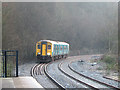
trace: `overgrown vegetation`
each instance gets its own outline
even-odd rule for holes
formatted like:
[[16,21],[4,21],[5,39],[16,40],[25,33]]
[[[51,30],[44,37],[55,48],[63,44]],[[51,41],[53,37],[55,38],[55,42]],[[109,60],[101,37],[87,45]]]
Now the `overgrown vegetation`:
[[[7,76],[15,76],[16,71],[15,70],[16,69],[16,57],[15,56],[7,56],[7,66],[6,66],[7,67]],[[4,56],[0,55],[0,76],[3,76],[3,74],[5,74],[5,58],[3,63],[3,58],[4,58]],[[10,52],[9,55],[10,55]],[[3,68],[4,68],[4,71]],[[8,54],[8,53],[7,53]],[[13,53],[12,53],[13,54]],[[3,67],[4,66],[4,67]]]
[[101,61],[105,63],[106,65],[106,70],[113,70],[118,71],[118,60],[115,56],[111,55],[104,55],[103,59]]
[[109,53],[105,54],[99,59],[92,59],[91,58],[90,63],[95,63],[95,61],[98,65],[99,63],[99,65],[100,66],[95,69],[101,72],[102,70],[103,75],[105,75],[112,76],[110,75],[115,76],[116,76],[116,79],[117,77],[120,81],[119,70],[120,66],[119,68],[118,56],[116,54],[112,54]]
[[[12,62],[8,62],[10,63],[7,63],[7,76],[15,76],[16,71],[15,73],[15,67]],[[0,76],[4,76],[3,75],[5,72],[3,74],[3,62],[1,62],[0,65]],[[5,69],[5,66],[4,68]],[[5,70],[4,70],[4,71],[5,71]]]
[[106,71],[106,75],[110,75],[112,71],[112,73],[117,73],[117,76],[120,81],[119,70],[118,57],[118,56],[111,54],[106,54],[108,55],[104,55],[102,61],[101,59],[100,62],[103,61],[101,62],[105,63],[105,68],[104,68]]

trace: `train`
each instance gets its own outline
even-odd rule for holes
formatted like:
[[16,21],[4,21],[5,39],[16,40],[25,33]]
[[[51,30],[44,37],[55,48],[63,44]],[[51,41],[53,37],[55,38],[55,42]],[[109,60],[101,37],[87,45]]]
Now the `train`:
[[69,53],[69,44],[65,42],[56,41],[48,40],[41,40],[37,42],[36,45],[36,53],[37,59],[41,62],[48,62],[63,58],[67,58]]

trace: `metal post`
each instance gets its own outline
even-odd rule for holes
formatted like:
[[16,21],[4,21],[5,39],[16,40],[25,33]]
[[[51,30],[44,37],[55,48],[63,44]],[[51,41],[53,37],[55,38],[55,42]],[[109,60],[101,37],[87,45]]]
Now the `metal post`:
[[7,59],[6,50],[5,53],[5,77],[7,77]]
[[18,51],[16,51],[16,77],[18,77]]
[[2,56],[3,64],[3,77],[5,77],[5,74],[4,69],[5,71],[4,66],[4,52],[2,52]]

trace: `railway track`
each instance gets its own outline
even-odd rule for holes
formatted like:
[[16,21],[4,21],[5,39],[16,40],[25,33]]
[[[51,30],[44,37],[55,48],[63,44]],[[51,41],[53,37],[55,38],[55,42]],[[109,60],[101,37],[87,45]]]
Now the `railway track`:
[[94,81],[107,86],[111,88],[118,89],[120,88],[118,87],[116,87],[112,85],[105,83],[95,79],[91,78],[86,75],[80,73],[74,70],[70,65],[69,63],[68,66],[71,70],[79,75],[89,79],[90,80]]
[[[59,71],[63,73],[63,74],[77,82],[79,82],[79,83],[84,85],[86,87],[90,89],[98,89],[102,87],[100,86],[104,86],[106,89],[106,87],[112,89],[119,89],[119,87],[115,87],[111,85],[107,84],[103,82],[98,81],[92,78],[86,76],[77,72],[71,67],[70,66],[70,61],[73,61],[72,58],[68,58],[68,60],[65,60],[59,63],[57,66],[58,66],[58,70],[61,70]],[[31,70],[31,74],[35,79],[37,75],[45,75],[57,86],[62,89],[65,89],[65,86],[53,77],[51,73],[50,75],[48,71],[48,66],[52,63],[54,62],[49,62],[51,63],[45,64],[36,64]],[[74,75],[70,74],[63,69],[62,66],[63,62],[65,63],[66,61],[68,63],[67,66],[71,72],[76,73],[74,74],[78,74],[76,75],[84,78],[86,79],[83,79],[79,78],[79,79],[74,76]],[[89,80],[91,82],[93,83],[84,82],[88,80]],[[94,86],[95,83],[99,84],[98,85]],[[75,56],[75,60],[79,59],[77,58],[79,57],[76,58]],[[55,61],[55,62],[59,62],[59,60]]]
[[[100,81],[90,77],[81,73],[76,71],[75,69],[70,66],[70,64],[74,61],[71,61],[68,65],[68,66],[70,69],[71,70],[75,73],[77,73],[79,75],[89,79],[99,83],[107,86],[114,89],[120,89],[119,86],[110,85],[110,84],[103,82]],[[117,82],[120,83],[120,81],[111,79],[112,80]],[[103,75],[103,77],[104,77],[104,76]]]
[[119,82],[120,84],[120,80],[113,79],[106,76],[104,76],[102,77],[108,79]]
[[46,75],[56,84],[59,88],[64,89],[66,88],[56,80],[48,73],[47,68],[48,64],[47,64],[44,70]]
[[37,64],[32,67],[31,72],[31,77],[32,75],[35,79],[36,77],[34,76],[39,75],[46,75],[53,83],[59,87],[59,88],[63,89],[66,88],[59,83],[53,78],[52,77],[48,72],[47,70],[47,66],[51,63],[47,64]]
[[81,81],[75,78],[67,73],[63,70],[61,68],[61,64],[62,64],[61,62],[58,66],[59,70],[67,76],[73,79],[78,82],[83,84],[89,88],[94,89],[98,89],[94,87]]
[[37,64],[33,66],[31,70],[31,76],[33,76],[35,78],[36,75],[44,75],[44,68],[45,64]]
[[[72,71],[77,74],[82,78],[82,77],[86,79],[83,80],[87,79],[93,82],[98,83],[98,86],[103,86],[113,89],[119,89],[119,87],[116,87],[112,85],[106,84],[108,83],[101,82],[95,79],[91,78],[87,76],[77,72],[71,67],[70,66],[68,63],[68,68]],[[79,82],[84,84],[93,89],[97,89],[102,87],[95,87],[95,85],[91,85],[90,83],[86,82],[85,82],[82,80],[75,78],[75,77],[64,70],[63,70],[61,66],[63,62],[61,63],[60,63],[58,67],[60,71],[64,73],[66,75]]]

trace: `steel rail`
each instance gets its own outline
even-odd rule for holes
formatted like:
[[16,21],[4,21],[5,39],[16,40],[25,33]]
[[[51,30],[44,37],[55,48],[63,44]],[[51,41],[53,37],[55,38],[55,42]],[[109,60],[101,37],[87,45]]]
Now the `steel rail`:
[[104,76],[102,77],[108,79],[119,82],[120,84],[120,80],[113,79],[106,76]]
[[31,71],[30,72],[32,77],[35,77],[35,68],[40,64],[35,64],[31,69]]
[[86,83],[79,80],[68,74],[63,70],[61,68],[61,64],[62,64],[61,62],[58,66],[58,69],[67,76],[78,82],[79,82],[85,85],[91,89],[95,89],[93,90],[99,89],[97,88],[92,86]]
[[116,86],[110,85],[108,84],[97,80],[89,77],[78,72],[73,69],[70,65],[73,61],[69,63],[68,66],[70,69],[71,70],[75,73],[77,73],[79,75],[89,79],[99,83],[107,86],[115,89],[120,89],[119,87],[114,87]]
[[44,65],[46,64],[35,64],[31,69],[31,76],[35,77],[35,75],[43,75],[44,71]]
[[[47,69],[48,64],[36,64],[31,68],[31,72],[30,72],[32,77],[36,78],[35,77],[35,75],[39,75],[37,74],[42,75],[43,75],[43,73],[56,85],[60,88],[63,89],[64,89],[66,88],[59,83],[53,78],[52,77],[48,72]],[[52,62],[51,61],[51,63],[52,63]],[[49,64],[50,64],[50,63],[49,62]],[[38,72],[39,71],[41,72]],[[43,72],[42,73],[42,71],[43,71]]]
[[47,66],[50,64],[46,64],[44,70],[45,73],[48,78],[56,84],[59,88],[64,89],[65,89],[65,87],[59,83],[58,82],[58,81],[53,78],[52,77],[48,72],[47,70]]

